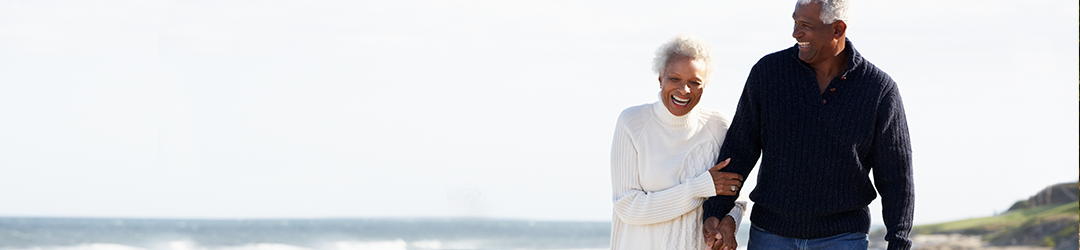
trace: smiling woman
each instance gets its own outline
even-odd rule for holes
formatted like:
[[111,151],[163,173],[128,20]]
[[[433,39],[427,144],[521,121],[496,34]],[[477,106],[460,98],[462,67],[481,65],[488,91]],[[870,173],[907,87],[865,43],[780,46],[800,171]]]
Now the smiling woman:
[[723,239],[720,244],[735,249],[734,232],[742,217],[743,207],[739,206],[719,214],[729,213],[722,221],[702,224],[703,203],[707,198],[717,195],[734,195],[741,185],[742,175],[713,171],[726,166],[726,161],[714,166],[729,123],[725,116],[716,111],[696,109],[712,67],[712,51],[703,40],[687,36],[679,36],[661,47],[654,61],[661,89],[658,102],[631,107],[623,111],[618,120],[611,151],[612,193],[614,208],[612,223],[612,249],[702,249],[707,244],[711,246],[719,239]]

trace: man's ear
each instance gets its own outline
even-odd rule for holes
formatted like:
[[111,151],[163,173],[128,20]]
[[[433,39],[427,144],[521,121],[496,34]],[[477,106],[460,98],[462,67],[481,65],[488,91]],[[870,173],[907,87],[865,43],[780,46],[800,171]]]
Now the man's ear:
[[834,39],[838,39],[842,38],[846,36],[846,22],[845,22],[841,20],[837,20],[830,26],[832,26],[834,34]]

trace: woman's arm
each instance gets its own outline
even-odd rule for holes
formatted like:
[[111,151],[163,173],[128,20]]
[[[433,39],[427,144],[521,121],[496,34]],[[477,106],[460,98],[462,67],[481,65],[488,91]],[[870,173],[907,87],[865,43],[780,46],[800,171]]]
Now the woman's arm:
[[620,117],[619,127],[617,126],[613,141],[611,154],[612,190],[614,210],[619,219],[629,224],[640,225],[657,223],[667,221],[678,217],[696,209],[702,205],[705,198],[716,195],[711,173],[705,172],[685,182],[664,190],[653,192],[643,191],[640,185],[639,167],[637,163],[638,152],[634,145],[628,129],[624,125],[624,117]]

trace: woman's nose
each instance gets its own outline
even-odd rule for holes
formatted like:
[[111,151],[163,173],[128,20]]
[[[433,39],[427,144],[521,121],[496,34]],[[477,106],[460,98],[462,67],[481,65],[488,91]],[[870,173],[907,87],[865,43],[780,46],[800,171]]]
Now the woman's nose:
[[690,91],[690,86],[689,88],[688,84],[681,84],[677,90],[681,93],[679,94],[689,94],[691,90]]

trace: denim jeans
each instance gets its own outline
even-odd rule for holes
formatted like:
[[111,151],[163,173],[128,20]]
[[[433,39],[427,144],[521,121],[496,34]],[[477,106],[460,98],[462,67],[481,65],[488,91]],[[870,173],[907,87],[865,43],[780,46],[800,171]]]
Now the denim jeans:
[[846,250],[866,250],[868,247],[868,241],[867,234],[861,233],[847,233],[820,238],[810,239],[805,239],[789,238],[773,234],[752,225],[748,242],[748,246],[747,250]]

